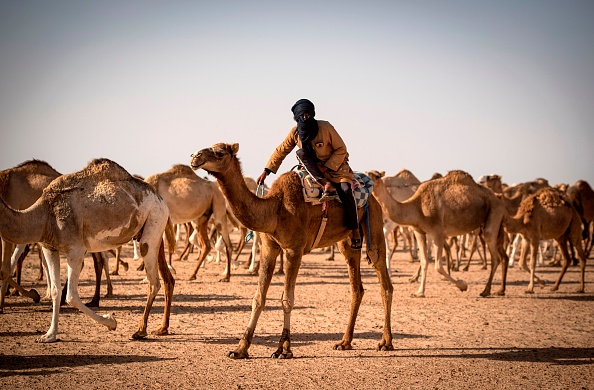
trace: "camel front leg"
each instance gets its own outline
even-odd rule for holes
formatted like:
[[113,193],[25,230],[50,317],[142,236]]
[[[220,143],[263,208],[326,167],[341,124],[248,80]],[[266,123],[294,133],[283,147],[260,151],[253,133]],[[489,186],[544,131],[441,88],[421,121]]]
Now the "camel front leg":
[[419,288],[417,292],[413,294],[413,297],[425,297],[426,276],[427,272],[428,262],[428,250],[427,245],[426,234],[418,231],[414,231],[415,237],[419,246],[419,252],[421,263],[419,270],[420,270],[421,280]]
[[249,358],[248,350],[251,344],[258,319],[265,305],[267,292],[270,285],[276,263],[276,259],[281,250],[279,246],[268,238],[262,240],[261,253],[261,257],[259,269],[258,287],[252,301],[252,309],[250,319],[247,328],[242,337],[237,347],[234,351],[230,351],[227,356],[233,359],[244,359]]
[[536,258],[538,255],[538,247],[539,243],[537,239],[532,239],[530,243],[531,245],[530,271],[530,278],[528,287],[525,293],[530,294],[534,293],[534,282],[536,263]]
[[351,350],[355,324],[356,319],[361,302],[364,294],[364,290],[362,284],[360,268],[361,251],[354,251],[350,249],[350,236],[348,238],[339,242],[338,245],[340,251],[344,256],[348,266],[348,270],[351,290],[351,300],[349,318],[346,330],[341,341],[334,346],[334,349],[341,350]]
[[[190,280],[195,280],[197,273],[201,266],[204,260],[207,256],[211,249],[210,241],[208,235],[207,229],[208,217],[202,216],[197,220],[197,225],[195,231],[192,235],[194,241],[193,243],[200,246],[200,253],[195,270],[194,270],[189,279]],[[200,243],[196,242],[196,237],[200,237],[199,238]]]
[[[84,252],[80,253],[71,253],[67,255],[68,261],[68,274],[66,302],[70,305],[75,307],[93,319],[98,323],[105,326],[110,330],[115,330],[117,326],[117,322],[110,313],[103,316],[97,314],[87,306],[83,304],[78,294],[78,286]],[[52,289],[52,298],[53,296],[53,287]]]
[[36,303],[40,301],[40,297],[36,290],[32,289],[28,291],[23,288],[12,279],[12,269],[11,258],[15,245],[2,239],[1,241],[2,255],[0,273],[0,313],[3,313],[3,309],[5,304],[5,298],[9,284],[12,286],[22,295],[33,299]]
[[278,348],[270,357],[285,359],[294,357],[291,348],[291,340],[290,329],[292,309],[295,303],[294,294],[297,276],[300,266],[303,253],[291,250],[285,252],[287,257],[285,274],[284,287],[282,299],[282,305],[284,318],[282,334],[278,344]]
[[439,238],[435,237],[434,240],[437,246],[436,255],[434,266],[436,271],[457,287],[463,292],[467,290],[467,283],[462,280],[456,280],[451,277],[449,273],[444,270],[442,264],[442,254],[444,246],[445,240],[439,236]]

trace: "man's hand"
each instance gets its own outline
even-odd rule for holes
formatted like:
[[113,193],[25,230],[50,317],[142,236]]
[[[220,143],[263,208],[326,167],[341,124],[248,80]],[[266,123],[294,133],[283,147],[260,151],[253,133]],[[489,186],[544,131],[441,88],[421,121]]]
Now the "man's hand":
[[264,185],[265,180],[268,175],[268,173],[265,169],[262,174],[257,178],[257,184],[262,185]]

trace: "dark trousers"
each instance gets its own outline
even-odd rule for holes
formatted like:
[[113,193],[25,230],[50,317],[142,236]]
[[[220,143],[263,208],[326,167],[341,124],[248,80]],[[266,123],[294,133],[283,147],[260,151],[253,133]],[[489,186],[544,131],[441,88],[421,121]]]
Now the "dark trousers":
[[[345,213],[345,224],[348,229],[351,230],[357,229],[359,225],[358,222],[357,209],[350,183],[337,183],[331,182],[337,192],[339,198],[343,205]],[[324,181],[329,181],[319,169],[317,161],[313,158],[303,149],[298,149],[296,152],[298,159],[305,168],[321,186]]]

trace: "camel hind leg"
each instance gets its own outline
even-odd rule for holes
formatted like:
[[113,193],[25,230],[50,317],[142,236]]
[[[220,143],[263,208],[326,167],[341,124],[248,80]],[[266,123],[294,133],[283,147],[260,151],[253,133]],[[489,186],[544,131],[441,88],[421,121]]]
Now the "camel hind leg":
[[443,238],[439,238],[435,237],[434,239],[437,246],[436,256],[434,266],[435,270],[453,284],[457,287],[463,292],[467,290],[467,283],[462,280],[456,280],[450,276],[449,272],[443,269],[442,262],[442,255],[444,247],[447,244]]
[[[198,271],[211,249],[210,239],[209,239],[207,230],[208,224],[208,220],[210,216],[204,215],[199,217],[197,221],[194,233],[191,235],[194,239],[194,244],[200,246],[200,253],[195,270],[194,270],[189,279],[190,280],[195,280]],[[198,238],[199,242],[196,242],[196,237]]]
[[385,238],[382,236],[383,232],[377,227],[370,223],[373,216],[377,214],[381,215],[381,210],[373,208],[372,204],[367,212],[370,212],[370,220],[363,219],[362,226],[366,242],[370,242],[372,247],[367,250],[367,257],[373,266],[379,281],[382,300],[384,311],[384,325],[382,338],[376,349],[383,351],[390,351],[394,349],[391,328],[391,311],[393,295],[393,287],[385,259],[386,246],[384,246]]
[[132,339],[138,340],[143,339],[147,336],[147,328],[148,318],[155,298],[160,288],[159,274],[160,272],[164,280],[165,288],[165,305],[163,322],[161,327],[156,333],[160,335],[168,334],[168,330],[170,310],[174,282],[165,257],[164,242],[161,240],[159,244],[149,243],[148,252],[144,258],[145,267],[148,284],[148,289],[147,300],[142,318],[139,322],[139,329],[132,335]]

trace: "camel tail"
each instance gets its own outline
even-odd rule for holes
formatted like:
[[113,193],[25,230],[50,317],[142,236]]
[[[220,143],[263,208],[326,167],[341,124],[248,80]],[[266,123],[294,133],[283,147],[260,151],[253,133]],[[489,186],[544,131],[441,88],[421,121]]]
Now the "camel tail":
[[175,249],[176,245],[175,233],[170,218],[168,218],[167,224],[165,230],[165,235],[170,254],[171,253],[173,253]]

